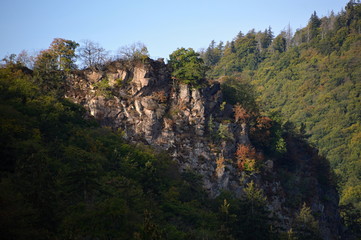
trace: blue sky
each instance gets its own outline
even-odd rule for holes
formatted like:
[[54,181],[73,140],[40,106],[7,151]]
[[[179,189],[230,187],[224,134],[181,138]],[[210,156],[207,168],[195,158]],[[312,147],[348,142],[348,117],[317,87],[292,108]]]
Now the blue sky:
[[305,26],[312,13],[316,11],[319,17],[327,16],[332,10],[336,13],[343,9],[348,0],[303,0],[299,1],[283,0],[225,0],[221,1],[207,0],[184,0],[180,1],[170,0],[94,0],[0,0],[0,58],[11,53],[19,53],[22,49],[32,52],[48,48],[53,38],[63,38],[73,40],[77,42],[87,39],[97,42],[106,49],[114,51],[122,46],[131,44],[135,42],[143,42],[148,48],[150,54],[153,58],[162,57],[167,58],[171,52],[180,47],[191,47],[196,50],[207,47],[212,40],[225,42],[234,38],[240,30],[246,34],[250,29],[263,30],[271,26],[275,36],[290,23],[293,30]]

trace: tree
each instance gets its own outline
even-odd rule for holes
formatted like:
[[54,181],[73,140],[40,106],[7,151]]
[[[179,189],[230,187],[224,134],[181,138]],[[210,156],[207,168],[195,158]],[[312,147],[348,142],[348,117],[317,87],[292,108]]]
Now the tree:
[[313,14],[312,14],[308,24],[307,30],[308,32],[307,36],[307,40],[308,42],[313,39],[318,35],[320,24],[321,26],[321,21],[317,15],[315,11],[314,12]]
[[360,4],[359,2],[357,3],[356,2],[355,0],[350,0],[347,4],[345,8],[346,12],[346,25],[349,26],[350,26],[353,21],[357,19],[355,18],[359,18],[359,13],[357,11],[357,4],[358,4]]
[[135,234],[135,239],[144,240],[159,240],[164,239],[162,235],[162,231],[160,230],[158,225],[155,223],[154,222],[152,214],[147,210],[145,210],[144,213],[144,217],[142,229],[142,233],[140,234]]
[[297,239],[313,239],[317,240],[321,239],[319,235],[318,223],[313,216],[310,207],[307,206],[306,203],[303,203],[302,208],[301,208],[299,213],[296,217],[294,224],[295,236],[296,234]]
[[26,67],[30,69],[33,69],[35,60],[35,58],[33,55],[29,55],[29,54],[26,50],[22,50],[19,54],[13,54],[7,55],[0,61],[4,62],[4,64],[0,64],[0,66],[4,67],[14,65],[12,66],[16,65],[19,67]]
[[235,155],[237,160],[238,169],[241,171],[245,170],[248,171],[253,172],[257,170],[256,167],[256,162],[257,154],[255,150],[252,146],[249,145],[239,144],[236,151]]
[[57,64],[57,69],[60,70],[69,71],[75,68],[75,65],[74,60],[76,56],[75,54],[75,50],[79,45],[79,44],[73,41],[60,38],[55,38],[51,44],[49,49],[47,50],[46,50],[49,54],[50,55],[55,58],[56,66]]
[[235,122],[239,122],[237,121],[241,120],[241,123],[246,123],[251,116],[238,102],[234,107],[233,110],[234,112]]
[[234,225],[237,216],[229,213],[230,207],[230,203],[226,200],[228,199],[224,199],[219,209],[219,215],[220,221],[222,224],[220,227],[220,228],[217,233],[217,239],[226,240],[232,240],[236,239],[232,236],[231,229],[233,223]]
[[268,48],[271,44],[274,36],[272,30],[270,26],[268,29],[264,29],[266,30],[262,33],[263,32],[258,32],[256,35],[258,50],[262,52],[263,50]]
[[292,30],[290,25],[289,23],[285,32],[286,44],[286,50],[289,50],[292,46],[292,37],[293,35]]
[[26,50],[22,50],[17,56],[16,61],[22,65],[30,69],[33,69],[35,60],[35,57],[33,55],[29,55],[29,54]]
[[67,72],[71,70],[76,68],[75,61],[76,56],[75,49],[80,45],[73,41],[60,38],[55,38],[48,49],[41,52],[36,58],[34,67],[39,70],[45,71],[58,70],[66,71]]
[[223,140],[233,140],[234,138],[232,134],[229,130],[228,124],[224,124],[220,123],[218,129],[217,134],[217,138]]
[[213,39],[209,46],[206,50],[202,55],[202,59],[203,58],[206,65],[209,66],[214,66],[218,63],[222,56],[223,50],[223,44],[222,40],[218,45],[219,46],[215,46],[215,42]]
[[64,89],[64,83],[67,73],[76,68],[75,61],[76,56],[75,51],[79,44],[73,41],[60,38],[55,38],[51,44],[49,49],[41,51],[39,55],[36,58],[34,66],[35,78],[38,83],[43,91],[46,92],[53,91],[57,96],[62,96],[62,89]]
[[267,198],[264,195],[262,190],[257,188],[257,187],[253,181],[252,181],[248,183],[244,189],[245,195],[245,199],[248,200],[251,205],[251,209],[250,209],[252,214],[250,215],[254,215],[255,213],[255,207],[260,206],[265,206]]
[[63,183],[65,188],[67,189],[67,193],[73,199],[77,199],[82,200],[85,202],[93,201],[93,197],[100,187],[99,180],[102,170],[101,164],[104,159],[96,154],[88,152],[80,148],[73,146],[70,147],[67,147],[64,151],[64,159],[67,163],[64,172],[65,178]]
[[78,55],[81,61],[83,66],[87,68],[93,68],[98,69],[107,61],[108,57],[108,52],[97,43],[90,40],[84,40],[82,45],[78,50]]
[[276,51],[280,53],[285,52],[287,48],[287,41],[285,37],[286,33],[284,32],[280,32],[282,33],[278,35],[274,40],[272,46],[274,51]]
[[190,84],[193,86],[199,86],[200,82],[205,78],[206,67],[202,59],[199,54],[195,52],[192,48],[184,49],[186,48],[180,48],[175,51],[170,55],[169,64],[172,70],[172,76],[176,79],[186,84]]
[[64,83],[66,77],[64,73],[58,69],[57,59],[53,52],[48,50],[44,50],[37,56],[34,67],[34,81],[38,84],[40,88],[43,93],[54,93],[55,95],[62,96],[62,91]]
[[11,55],[7,55],[2,59],[2,63],[3,62],[5,63],[5,67],[7,65],[15,64],[16,60],[16,54],[9,54]]
[[237,219],[236,223],[233,228],[234,233],[233,236],[237,236],[237,239],[243,239],[247,240],[256,239],[271,239],[269,220],[268,213],[266,205],[266,198],[261,188],[260,190],[252,180],[243,188],[244,194],[239,203],[238,208],[235,213],[237,215]]
[[129,60],[144,60],[149,57],[149,53],[147,48],[145,44],[140,42],[137,42],[130,45],[125,46],[121,47],[118,51],[119,57],[120,59]]

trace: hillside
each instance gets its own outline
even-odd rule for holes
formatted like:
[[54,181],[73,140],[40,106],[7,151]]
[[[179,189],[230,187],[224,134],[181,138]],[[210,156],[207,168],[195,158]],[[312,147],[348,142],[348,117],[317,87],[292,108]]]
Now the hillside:
[[[281,239],[287,236],[334,239],[343,234],[337,208],[338,197],[332,182],[327,163],[324,159],[317,156],[317,152],[295,135],[282,131],[275,122],[256,113],[244,112],[237,104],[233,106],[224,102],[223,95],[218,83],[209,84],[204,81],[198,88],[171,78],[171,72],[163,62],[146,59],[141,61],[121,61],[109,63],[103,70],[87,70],[67,72],[53,69],[49,79],[49,69],[36,69],[32,71],[18,64],[10,63],[1,69],[1,160],[1,200],[3,207],[1,211],[2,235],[7,239],[51,239],[55,237],[61,239],[109,238],[118,239],[208,239],[228,238],[233,239]],[[66,98],[82,104],[85,108],[61,97],[60,93],[65,94]],[[58,79],[64,79],[63,85],[55,84]]]
[[275,37],[270,28],[262,32],[250,31],[245,35],[241,33],[225,45],[212,42],[202,55],[210,67],[209,76],[217,79],[224,75],[235,80],[224,84],[224,89],[231,89],[242,94],[242,86],[253,88],[251,92],[261,106],[261,111],[272,118],[277,119],[288,129],[302,135],[309,142],[320,150],[320,154],[328,159],[337,177],[341,197],[340,202],[342,213],[349,225],[359,230],[356,225],[360,224],[361,196],[360,191],[361,181],[360,177],[361,135],[361,74],[360,70],[361,58],[361,4],[355,1],[350,1],[342,12],[336,14],[332,12],[328,17],[319,18],[314,11],[306,27],[299,29],[293,35],[292,30],[288,28]]
[[[168,62],[150,59],[146,47],[136,43],[125,50],[121,56],[106,58],[105,49],[90,41],[82,45],[70,40],[55,38],[49,47],[30,59],[23,54],[6,56],[0,68],[0,232],[2,239],[246,239],[358,239],[361,235],[360,163],[361,147],[360,55],[361,47],[361,3],[351,0],[344,11],[321,18],[314,12],[305,28],[298,29],[294,35],[289,28],[275,37],[271,28],[258,32],[252,30],[245,34],[241,32],[231,41],[225,44],[212,41],[207,49],[199,53],[190,48],[179,48],[170,54]],[[81,62],[84,68],[78,68],[76,64]]]

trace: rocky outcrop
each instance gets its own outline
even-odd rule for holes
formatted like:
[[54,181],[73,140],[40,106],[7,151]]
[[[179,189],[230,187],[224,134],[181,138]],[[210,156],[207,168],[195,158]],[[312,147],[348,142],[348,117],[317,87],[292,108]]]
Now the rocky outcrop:
[[[113,69],[102,72],[86,71],[80,75],[75,75],[69,78],[69,88],[66,96],[75,102],[81,104],[87,109],[89,114],[99,120],[102,125],[122,130],[126,139],[137,142],[141,141],[167,151],[179,162],[182,170],[190,169],[202,175],[205,189],[213,196],[217,196],[222,190],[229,190],[241,195],[242,186],[238,183],[238,175],[233,165],[226,161],[220,166],[217,162],[218,158],[233,159],[238,140],[247,141],[246,133],[241,134],[241,128],[237,124],[231,123],[223,124],[232,136],[232,141],[225,139],[219,146],[215,146],[214,141],[209,133],[208,122],[211,116],[215,119],[223,114],[219,107],[222,102],[222,96],[219,82],[200,88],[192,88],[188,85],[175,82],[171,79],[166,65],[161,61],[151,61],[146,64],[131,66],[125,66],[120,63],[114,63]],[[214,120],[216,129],[221,124]]]
[[[172,80],[166,65],[162,60],[155,61],[150,60],[145,63],[128,64],[121,62],[115,62],[111,64],[103,71],[96,71],[86,70],[80,74],[76,74],[68,78],[68,86],[66,97],[82,105],[86,108],[89,115],[97,119],[101,124],[123,132],[125,138],[132,142],[142,142],[167,151],[179,164],[181,171],[191,170],[201,175],[203,179],[203,185],[211,197],[215,197],[225,190],[231,191],[237,196],[242,196],[242,190],[246,183],[252,180],[262,187],[267,196],[272,217],[280,219],[280,228],[287,230],[292,223],[295,211],[286,206],[286,195],[285,190],[277,177],[274,162],[270,159],[266,159],[264,163],[264,175],[269,176],[263,180],[260,174],[246,175],[237,169],[234,158],[238,144],[251,144],[248,134],[248,125],[235,123],[232,116],[232,105],[224,104],[220,86],[217,82],[197,88]],[[327,211],[333,217],[321,221],[321,226],[325,239],[333,239],[337,236],[337,193],[324,194],[319,192],[315,194],[326,196],[336,196],[336,198],[325,203],[319,195],[310,204],[313,210],[322,215]],[[315,186],[316,192],[321,189],[316,180]]]

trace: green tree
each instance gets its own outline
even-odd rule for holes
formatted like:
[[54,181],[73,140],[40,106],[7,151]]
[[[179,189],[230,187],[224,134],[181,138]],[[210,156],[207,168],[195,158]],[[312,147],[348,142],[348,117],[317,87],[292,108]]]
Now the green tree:
[[264,30],[264,32],[258,32],[256,35],[257,43],[259,51],[262,51],[268,48],[271,44],[274,36],[272,31],[270,26],[269,28]]
[[223,42],[220,42],[217,47],[215,44],[216,44],[214,40],[213,39],[209,46],[202,55],[202,59],[203,58],[206,65],[209,66],[214,66],[218,63],[222,56],[223,52]]
[[37,59],[35,63],[36,67],[44,67],[53,70],[58,70],[69,71],[75,68],[75,51],[79,44],[73,41],[60,38],[55,38],[48,49],[41,52]]
[[277,36],[274,40],[272,44],[272,46],[273,50],[278,52],[281,53],[286,51],[287,44],[286,44],[287,42],[285,37],[286,33],[284,32],[283,32]]
[[202,80],[204,80],[205,76],[206,67],[202,59],[199,54],[195,52],[192,48],[184,49],[186,48],[180,48],[175,51],[170,55],[169,64],[172,70],[172,76],[176,79],[186,84],[189,84],[195,87],[200,85]]
[[236,239],[232,236],[231,232],[231,229],[230,229],[234,223],[236,219],[236,215],[230,215],[229,211],[230,209],[230,202],[229,204],[226,198],[223,202],[219,209],[219,216],[221,224],[220,228],[217,233],[217,239],[224,240],[232,240]]
[[38,83],[42,90],[42,91],[47,93],[52,92],[59,97],[63,96],[63,92],[67,73],[76,68],[75,62],[75,50],[78,45],[75,41],[67,40],[60,38],[55,38],[48,49],[41,52],[36,58],[34,66],[34,73],[36,82]]
[[262,239],[266,240],[271,238],[270,233],[270,227],[267,208],[266,207],[266,198],[264,195],[262,190],[257,187],[255,183],[252,181],[246,185],[244,189],[244,195],[241,199],[234,202],[230,202],[229,215],[233,214],[237,216],[231,227],[231,231],[233,236],[237,239]]
[[310,239],[315,240],[320,240],[319,232],[318,223],[313,216],[310,208],[304,203],[301,208],[299,213],[296,217],[295,221],[293,225],[293,228],[295,232],[297,239],[304,240]]
[[307,28],[308,32],[308,36],[307,38],[308,42],[316,37],[319,33],[319,28],[321,24],[321,21],[317,15],[318,14],[314,11],[315,12],[311,15]]

